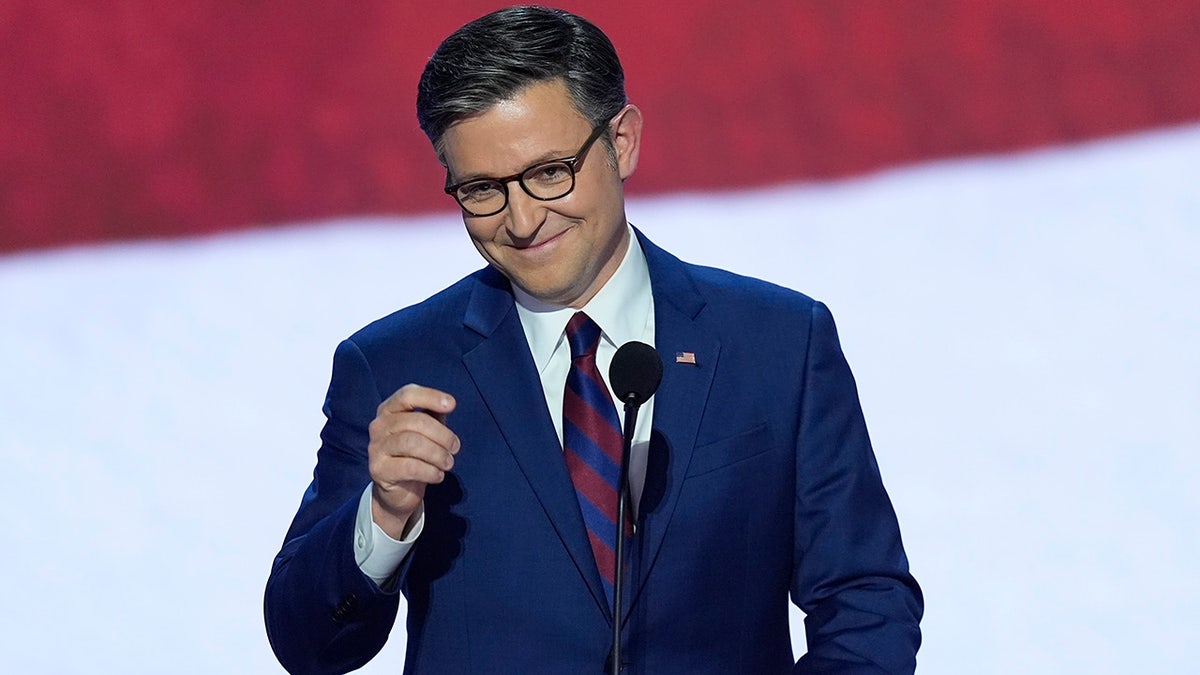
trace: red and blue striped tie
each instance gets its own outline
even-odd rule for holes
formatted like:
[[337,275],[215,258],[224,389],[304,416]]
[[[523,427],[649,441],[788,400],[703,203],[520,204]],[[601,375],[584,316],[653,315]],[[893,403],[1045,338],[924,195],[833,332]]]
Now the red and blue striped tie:
[[574,484],[596,562],[611,606],[614,577],[616,524],[619,482],[623,437],[615,406],[596,366],[596,350],[602,331],[584,312],[577,312],[567,324],[566,333],[570,345],[572,361],[564,393],[563,418],[563,440],[565,461]]

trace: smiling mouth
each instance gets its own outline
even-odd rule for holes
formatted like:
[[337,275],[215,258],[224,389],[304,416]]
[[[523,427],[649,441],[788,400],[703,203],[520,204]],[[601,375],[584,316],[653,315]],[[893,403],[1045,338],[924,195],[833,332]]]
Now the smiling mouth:
[[527,244],[513,243],[509,245],[520,251],[535,251],[547,246],[556,241],[564,235],[567,230],[563,230],[548,238],[543,240]]

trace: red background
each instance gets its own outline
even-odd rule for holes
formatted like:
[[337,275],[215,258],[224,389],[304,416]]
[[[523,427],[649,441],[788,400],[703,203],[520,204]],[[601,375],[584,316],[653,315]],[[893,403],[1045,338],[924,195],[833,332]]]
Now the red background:
[[[482,1],[446,3],[190,0],[178,2],[29,0],[0,6],[0,252],[91,241],[183,235],[323,217],[452,209],[440,188],[443,175],[414,120],[415,83],[425,60],[446,33],[500,4]],[[640,168],[629,189],[641,193],[686,189],[715,189],[854,174],[897,163],[1063,142],[1200,119],[1200,3],[1193,0],[1093,0],[1083,3],[1042,0],[825,0],[737,3],[713,0],[647,2],[562,2],[600,25],[612,38],[626,66],[629,94],[645,111],[648,127]]]

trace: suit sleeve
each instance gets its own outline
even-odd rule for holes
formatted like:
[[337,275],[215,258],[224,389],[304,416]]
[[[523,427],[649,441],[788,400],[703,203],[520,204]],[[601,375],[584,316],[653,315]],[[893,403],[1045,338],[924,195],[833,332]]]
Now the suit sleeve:
[[398,610],[398,594],[383,591],[359,568],[354,555],[355,518],[360,497],[370,480],[367,465],[368,427],[381,400],[367,361],[354,342],[347,340],[335,352],[332,378],[324,408],[326,418],[314,476],[273,565],[265,593],[264,608],[268,638],[281,664],[292,674],[344,673],[361,667],[383,648]]
[[794,673],[913,673],[920,640],[919,622],[923,609],[922,593],[909,571],[894,510],[885,491],[867,433],[853,377],[841,350],[832,316],[822,303],[813,306],[796,459],[797,482],[794,565],[791,590],[792,599],[804,612],[808,651],[796,665]]

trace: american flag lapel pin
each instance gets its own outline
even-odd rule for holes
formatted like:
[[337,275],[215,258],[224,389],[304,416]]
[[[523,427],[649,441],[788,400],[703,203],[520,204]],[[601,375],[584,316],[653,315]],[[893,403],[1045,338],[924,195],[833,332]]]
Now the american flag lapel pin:
[[676,363],[695,365],[697,365],[695,354],[693,352],[685,351],[678,351],[675,355],[675,359]]

